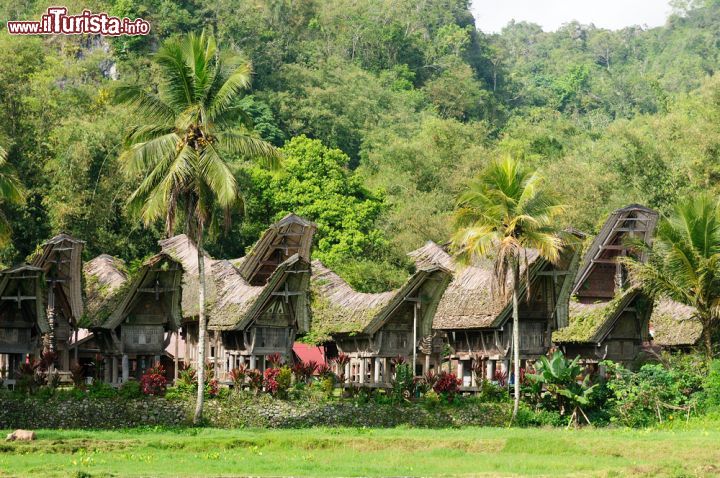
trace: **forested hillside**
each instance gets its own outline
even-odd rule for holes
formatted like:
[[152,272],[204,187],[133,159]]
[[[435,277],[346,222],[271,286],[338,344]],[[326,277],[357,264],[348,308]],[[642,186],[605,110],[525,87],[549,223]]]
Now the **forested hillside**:
[[[0,255],[6,265],[23,259],[53,233],[63,230],[87,241],[87,258],[106,252],[132,262],[156,251],[163,226],[147,229],[126,211],[125,202],[138,178],[124,176],[118,157],[134,112],[112,101],[114,85],[125,83],[157,84],[150,56],[167,37],[204,29],[214,32],[222,48],[241,50],[254,64],[253,89],[237,106],[247,113],[247,126],[258,136],[282,148],[285,168],[277,173],[239,162],[235,172],[245,198],[226,234],[219,228],[206,246],[217,257],[241,257],[270,222],[291,210],[319,224],[316,255],[361,289],[376,290],[399,285],[410,268],[404,254],[429,239],[442,242],[449,238],[455,198],[467,180],[493,158],[509,154],[544,172],[570,209],[565,222],[591,234],[610,210],[634,201],[665,211],[676,198],[696,189],[720,193],[720,75],[720,0],[676,1],[675,12],[662,28],[609,31],[571,22],[551,34],[530,23],[511,23],[498,36],[476,31],[467,0],[181,0],[70,0],[64,3],[72,13],[87,9],[151,21],[150,37],[14,37],[0,30],[0,142],[29,193],[25,206],[2,206],[13,226],[13,241]],[[36,19],[49,4],[26,0],[0,4],[0,19]]]

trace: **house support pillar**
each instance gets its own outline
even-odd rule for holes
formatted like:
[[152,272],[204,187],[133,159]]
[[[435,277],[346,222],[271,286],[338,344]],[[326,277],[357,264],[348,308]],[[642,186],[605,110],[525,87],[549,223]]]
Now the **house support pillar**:
[[118,381],[118,360],[117,356],[113,355],[112,360],[112,383],[117,385]]
[[374,361],[374,365],[373,369],[374,375],[374,383],[376,384],[380,383],[380,366],[381,362],[380,358],[375,358]]
[[425,357],[424,373],[428,373],[430,371],[431,365],[431,358],[430,354],[426,354]]
[[122,383],[124,383],[128,381],[129,377],[129,358],[127,354],[123,354],[122,357]]
[[351,381],[351,362],[349,361],[345,366],[345,383],[348,383],[348,385]]
[[364,358],[360,358],[359,369],[359,381],[360,385],[365,383],[366,375],[366,359]]
[[249,364],[250,369],[256,369],[256,359],[255,355],[251,355],[249,361],[250,366]]
[[494,379],[495,371],[495,361],[488,359],[485,366],[486,370],[486,379],[491,381]]

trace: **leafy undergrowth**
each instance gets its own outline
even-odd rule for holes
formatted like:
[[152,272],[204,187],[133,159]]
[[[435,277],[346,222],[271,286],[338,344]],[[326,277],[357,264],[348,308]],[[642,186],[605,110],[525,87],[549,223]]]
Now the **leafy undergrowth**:
[[486,476],[705,476],[720,472],[720,452],[716,445],[720,437],[720,422],[706,422],[703,428],[692,420],[690,425],[675,424],[671,429],[649,429],[643,430],[586,428],[581,430],[472,428],[432,430],[418,429],[319,428],[299,430],[230,430],[185,428],[169,429],[133,429],[117,431],[38,431],[38,440],[31,443],[4,443],[0,449],[0,476],[74,476],[78,477],[197,476],[385,476],[389,475]]

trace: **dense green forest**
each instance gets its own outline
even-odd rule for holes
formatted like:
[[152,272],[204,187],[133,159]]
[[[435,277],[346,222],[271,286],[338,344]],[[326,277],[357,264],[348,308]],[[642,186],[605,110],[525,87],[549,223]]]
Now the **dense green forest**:
[[[103,252],[116,255],[131,263],[155,251],[164,227],[146,228],[126,211],[126,200],[139,178],[125,176],[118,158],[135,112],[112,101],[113,85],[125,82],[154,86],[158,77],[150,57],[163,40],[190,31],[212,30],[222,48],[238,50],[253,62],[253,89],[236,105],[244,111],[255,134],[282,149],[284,168],[275,172],[238,160],[235,172],[245,200],[227,232],[217,228],[206,248],[217,257],[241,257],[270,222],[291,210],[319,224],[315,255],[363,290],[378,290],[399,285],[411,266],[404,255],[427,240],[448,241],[455,198],[472,175],[498,156],[511,155],[542,171],[569,207],[564,222],[591,234],[610,210],[635,201],[666,212],[675,199],[697,189],[720,193],[720,74],[720,0],[677,0],[665,26],[649,29],[634,27],[611,31],[571,22],[555,32],[543,32],[537,24],[511,23],[500,34],[488,35],[475,29],[467,0],[336,0],[331,2],[282,0],[71,0],[65,3],[72,14],[85,8],[152,22],[151,36],[107,38],[82,36],[14,37],[0,30],[0,142],[28,192],[24,206],[2,205],[13,227],[12,241],[0,254],[5,265],[22,260],[54,232],[65,231],[87,241],[87,259]],[[49,4],[25,0],[0,4],[0,19],[36,19]]]

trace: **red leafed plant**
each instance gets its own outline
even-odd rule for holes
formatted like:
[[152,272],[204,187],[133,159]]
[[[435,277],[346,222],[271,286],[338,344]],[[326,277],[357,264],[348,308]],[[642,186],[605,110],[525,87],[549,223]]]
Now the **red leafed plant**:
[[165,376],[165,368],[159,363],[157,363],[150,368],[141,376],[140,383],[142,392],[146,395],[160,396],[164,395],[167,387],[167,380]]
[[406,363],[406,359],[405,357],[401,355],[397,355],[391,359],[391,364],[395,366],[400,365]]
[[346,377],[345,376],[345,369],[346,365],[350,362],[350,358],[347,354],[341,353],[332,360],[337,366],[337,370],[339,377],[340,382],[345,382]]
[[316,372],[318,365],[315,361],[310,360],[306,362],[299,362],[294,365],[292,369],[293,373],[298,381],[308,382]]
[[422,380],[429,388],[434,388],[435,384],[437,383],[440,375],[433,370],[429,370],[423,375]]
[[266,359],[273,368],[278,368],[283,365],[284,360],[281,354],[276,352],[271,354],[266,357]]
[[263,375],[259,370],[255,369],[251,369],[247,371],[248,384],[250,389],[251,390],[256,393],[262,388],[263,382]]
[[277,379],[280,372],[280,368],[269,368],[264,371],[263,385],[266,391],[274,395],[278,392],[279,386]]
[[345,364],[346,365],[350,362],[350,358],[347,354],[341,353],[340,354],[332,360],[340,367],[344,368]]
[[495,381],[497,382],[500,387],[505,387],[507,384],[508,374],[500,370],[496,370],[494,376]]
[[454,374],[443,371],[437,375],[436,383],[433,386],[433,390],[437,393],[446,395],[450,401],[454,396],[458,393],[461,382]]
[[205,392],[211,397],[215,397],[218,395],[219,391],[219,383],[217,379],[213,378],[208,381],[208,382],[205,388]]
[[326,364],[319,364],[316,368],[316,374],[320,377],[325,378],[331,375],[332,375],[332,371],[330,367]]
[[241,389],[245,382],[245,380],[248,375],[248,369],[246,365],[242,364],[236,368],[232,369],[229,374],[230,378],[232,381],[236,389]]

